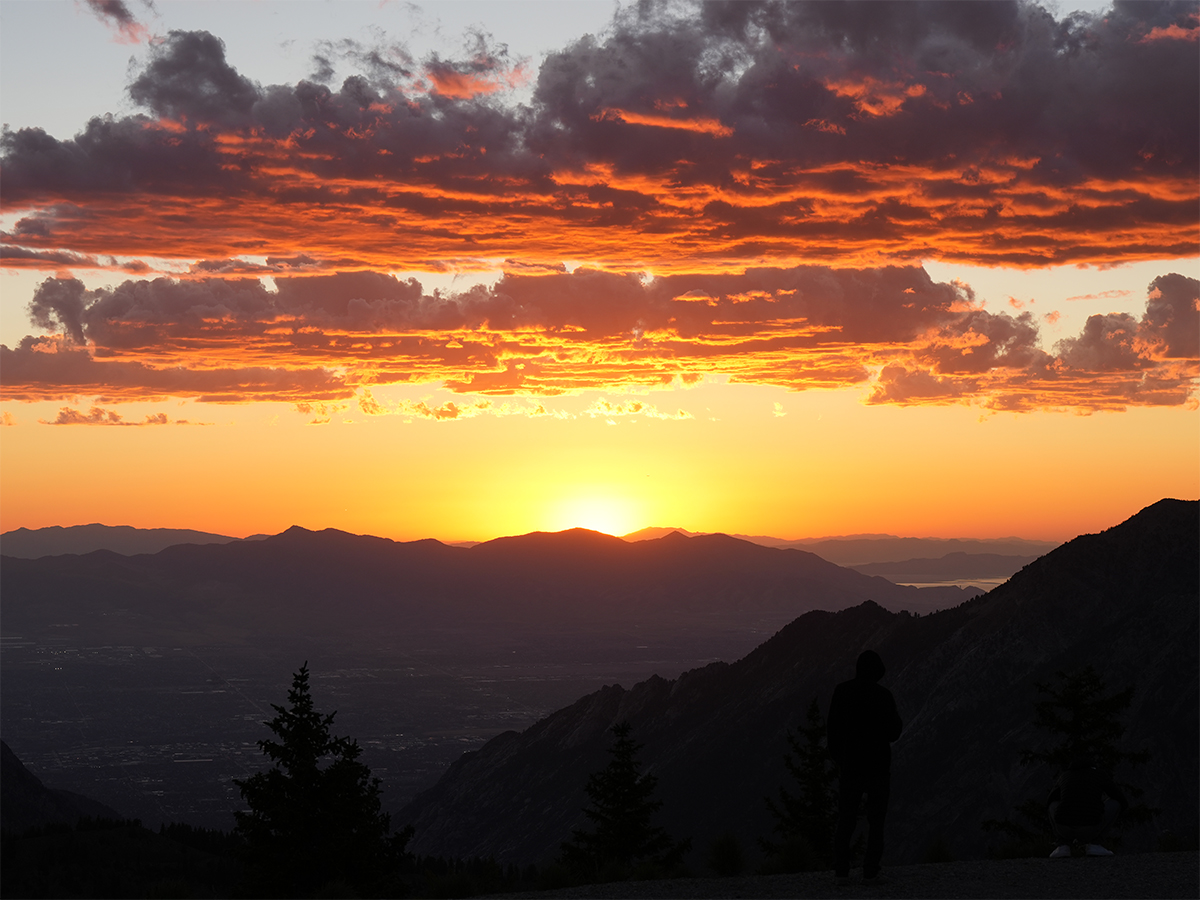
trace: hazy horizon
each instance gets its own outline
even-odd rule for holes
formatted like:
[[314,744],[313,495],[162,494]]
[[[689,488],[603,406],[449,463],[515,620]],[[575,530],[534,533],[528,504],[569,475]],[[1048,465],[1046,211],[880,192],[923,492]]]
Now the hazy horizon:
[[471,540],[580,527],[623,536],[656,521],[744,535],[841,536],[869,533],[1061,540],[1110,527],[1163,497],[1200,497],[1200,256],[1196,242],[1200,193],[1200,4],[1013,3],[931,4],[473,3],[110,2],[1,3],[0,411],[3,530],[71,522],[175,523],[226,536],[278,533],[293,524],[402,539]]
[[[697,531],[678,526],[648,526],[619,534],[582,526],[572,526],[552,531],[536,529],[532,531],[509,534],[497,534],[482,538],[464,537],[446,537],[430,534],[417,538],[400,538],[366,532],[346,532],[363,536],[383,537],[398,542],[432,539],[448,544],[469,543],[481,543],[505,537],[512,537],[536,533],[560,533],[578,528],[604,535],[626,539],[644,532],[669,532],[677,531],[690,535],[724,534],[742,538],[765,538],[792,543],[838,540],[903,539],[937,541],[987,541],[1020,540],[1040,542],[1062,542],[1070,538],[1046,538],[1012,534],[983,537],[976,535],[907,535],[873,532],[846,534],[791,537],[778,535],[747,534],[729,531]],[[55,524],[30,528],[19,526],[0,532],[0,536],[20,530],[37,531],[51,529],[64,529],[98,526],[106,528],[132,528],[143,531],[163,530],[170,531],[189,531],[240,540],[252,537],[266,537],[278,535],[293,527],[300,527],[310,531],[321,531],[325,528],[293,525],[276,532],[251,532],[244,534],[229,534],[176,525],[133,526],[123,523],[81,522],[68,525]]]

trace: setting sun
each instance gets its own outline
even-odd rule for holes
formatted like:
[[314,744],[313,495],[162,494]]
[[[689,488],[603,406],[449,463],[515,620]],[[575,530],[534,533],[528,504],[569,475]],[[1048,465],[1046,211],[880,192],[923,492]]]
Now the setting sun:
[[548,530],[556,531],[579,527],[616,536],[620,536],[646,526],[638,517],[640,504],[618,495],[605,496],[601,491],[597,490],[562,499],[552,510],[549,517],[552,524]]

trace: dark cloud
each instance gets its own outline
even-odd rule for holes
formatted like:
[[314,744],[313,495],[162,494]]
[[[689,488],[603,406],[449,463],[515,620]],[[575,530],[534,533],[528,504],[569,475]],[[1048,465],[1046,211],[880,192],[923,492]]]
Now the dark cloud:
[[51,338],[25,337],[15,349],[0,344],[0,366],[3,396],[7,399],[31,401],[90,395],[104,403],[167,397],[190,397],[209,402],[244,402],[249,399],[289,401],[344,398],[354,394],[341,377],[318,367],[296,370],[279,367],[205,368],[176,365],[157,367],[140,362],[94,358],[87,350],[73,348]]
[[1173,273],[1157,277],[1149,286],[1147,309],[1140,328],[1143,338],[1160,347],[1165,358],[1194,360],[1200,357],[1200,280]]
[[917,369],[911,370],[900,364],[891,364],[883,368],[867,400],[871,404],[897,403],[902,404],[934,402],[958,402],[976,392],[979,386],[978,381],[939,376],[930,372]]
[[[872,383],[871,403],[976,402],[998,409],[1184,402],[1194,389],[1200,330],[1196,279],[1164,274],[1151,285],[1144,316],[1095,315],[1079,334],[1045,351],[1033,316],[989,313],[964,285],[935,283],[913,260],[937,258],[998,265],[1100,264],[1194,254],[1200,144],[1200,3],[1118,3],[1109,13],[1057,16],[1032,3],[643,3],[619,8],[610,28],[545,56],[527,106],[503,89],[524,78],[523,64],[483,32],[471,36],[461,55],[413,60],[404,45],[331,40],[316,49],[314,78],[291,85],[258,85],[238,72],[212,33],[174,31],[155,44],[129,86],[142,115],[94,118],[69,141],[29,128],[0,135],[6,210],[18,221],[0,242],[3,264],[51,269],[117,268],[116,259],[172,259],[189,277],[134,280],[92,291],[71,278],[50,278],[37,289],[29,310],[34,325],[64,335],[5,348],[4,391],[23,397],[98,393],[263,398],[334,404],[375,383],[438,380],[457,392],[550,394],[625,384],[691,383],[708,373],[798,389]],[[417,280],[387,273],[488,266],[505,258],[500,281],[461,292],[426,292]],[[568,274],[563,259],[586,261]]]
[[338,64],[350,64],[365,73],[370,83],[381,88],[393,87],[413,77],[417,66],[406,46],[396,42],[380,42],[373,46],[355,40],[342,38],[338,40],[327,40],[319,42],[313,57],[314,74],[312,81],[328,84],[333,78]]
[[279,273],[312,272],[321,272],[341,264],[352,264],[352,261],[322,260],[303,253],[289,257],[267,256],[265,265],[236,258],[198,260],[189,267],[189,274],[201,276],[272,275]]
[[924,270],[913,266],[851,271],[824,267],[762,268],[738,274],[674,275],[653,279],[586,269],[538,275],[507,273],[491,288],[477,287],[457,294],[425,294],[419,281],[369,271],[317,276],[275,276],[276,291],[270,291],[257,279],[217,278],[137,280],[90,291],[77,279],[49,278],[38,287],[30,306],[31,320],[41,328],[61,328],[80,344],[86,339],[106,348],[154,346],[178,337],[212,331],[250,337],[284,321],[294,328],[346,328],[369,333],[390,329],[519,331],[527,329],[578,335],[587,340],[636,339],[668,331],[685,341],[713,337],[758,337],[782,327],[803,332],[812,343],[821,332],[840,342],[908,342],[937,324],[961,321],[951,309],[970,300],[969,288],[933,282]]
[[64,250],[33,250],[23,247],[0,243],[0,259],[5,267],[16,268],[26,267],[38,269],[44,269],[51,266],[63,269],[111,269],[133,274],[148,274],[151,270],[150,266],[140,260],[136,260],[120,263],[114,257],[98,258]]
[[131,98],[163,119],[235,126],[250,124],[250,113],[261,96],[258,88],[226,62],[224,42],[206,31],[189,32],[171,31],[165,41],[153,46],[149,63],[128,88]]
[[[402,46],[331,41],[320,50],[315,81],[261,87],[235,71],[219,39],[205,32],[173,32],[154,48],[129,90],[150,115],[94,120],[74,140],[58,140],[35,128],[3,134],[5,202],[32,210],[23,243],[32,249],[220,259],[247,253],[356,260],[358,268],[429,267],[470,254],[552,264],[578,257],[621,270],[640,262],[663,270],[707,259],[730,268],[739,260],[830,261],[846,266],[939,257],[980,263],[1038,265],[1186,255],[1194,252],[1200,121],[1198,4],[1119,4],[1103,16],[1074,13],[1060,19],[1029,3],[749,3],[694,5],[650,2],[624,8],[600,38],[589,36],[547,56],[537,71],[532,105],[516,105],[501,88],[520,76],[520,65],[486,35],[476,35],[460,57],[413,61]],[[80,217],[37,218],[38,211],[66,198],[107,223],[101,232]],[[343,61],[359,69],[336,89],[324,84]]]
[[931,362],[937,372],[963,374],[980,373],[999,368],[1039,370],[1050,364],[1051,357],[1038,348],[1038,328],[1031,314],[1026,311],[1015,318],[1006,314],[994,314],[981,310],[968,310],[932,333],[930,343],[918,353],[922,361]]
[[[127,4],[121,0],[85,0],[87,6],[104,23],[117,31],[119,38],[124,42],[137,42],[147,37],[147,29],[134,15]],[[153,4],[147,0],[142,4],[153,11]]]
[[1061,361],[1073,369],[1098,372],[1137,370],[1153,364],[1140,350],[1138,343],[1139,324],[1135,318],[1124,312],[1089,316],[1082,332],[1078,337],[1060,341],[1056,348]]
[[78,345],[86,343],[83,331],[83,316],[87,305],[85,288],[78,279],[55,279],[48,279],[40,285],[29,307],[30,323],[45,330],[52,331],[60,327]]
[[[52,245],[63,240],[77,241],[81,235],[93,233],[96,218],[105,218],[105,211],[88,205],[87,196],[111,192],[133,195],[193,195],[237,188],[237,173],[222,168],[222,159],[212,135],[206,131],[165,129],[143,115],[116,119],[108,116],[91,120],[74,140],[60,141],[35,127],[0,133],[6,202],[18,203],[38,195],[78,196],[80,203],[51,202],[33,212],[16,231],[26,242],[38,241]],[[103,251],[112,251],[112,235],[104,243]],[[148,241],[151,253],[162,248]],[[160,222],[165,229],[180,223]]]
[[166,413],[147,414],[141,422],[126,421],[122,415],[112,410],[108,410],[94,405],[86,414],[70,407],[62,407],[53,421],[39,420],[39,424],[58,425],[92,425],[138,427],[173,424],[180,425],[193,424],[185,419],[171,420]]

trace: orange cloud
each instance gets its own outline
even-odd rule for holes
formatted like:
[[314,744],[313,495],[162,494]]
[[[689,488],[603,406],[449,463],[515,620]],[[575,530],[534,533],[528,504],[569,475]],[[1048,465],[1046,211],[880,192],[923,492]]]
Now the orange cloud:
[[907,99],[923,96],[926,92],[925,84],[906,84],[900,81],[884,81],[871,76],[857,78],[853,76],[835,80],[829,80],[824,83],[826,88],[838,96],[853,100],[855,108],[860,112],[869,116],[885,117],[895,115],[902,107]]
[[[26,338],[16,349],[0,348],[4,398],[24,400],[91,395],[130,400],[175,395],[225,403],[272,399],[314,405],[316,423],[332,420],[316,407],[356,400],[362,412],[449,420],[475,415],[550,415],[543,407],[498,406],[489,401],[437,407],[385,405],[370,392],[375,385],[438,382],[460,394],[550,396],[587,390],[620,391],[693,382],[706,375],[797,389],[870,386],[870,403],[968,402],[1017,408],[1109,408],[1138,403],[1184,403],[1194,393],[1200,359],[1200,291],[1194,278],[1165,274],[1150,286],[1142,319],[1124,313],[1092,317],[1080,335],[1045,350],[1033,315],[993,314],[979,307],[966,285],[933,283],[923,270],[908,268],[854,270],[802,267],[749,269],[741,273],[673,274],[652,279],[584,269],[568,274],[506,274],[497,284],[453,294],[427,294],[416,280],[366,272],[321,276],[276,276],[273,291],[255,279],[145,280],[91,291],[74,279],[48,279],[29,306],[33,321],[56,335]],[[596,414],[664,416],[648,402],[636,400],[595,409]]]
[[664,115],[642,113],[616,108],[605,108],[593,117],[599,120],[608,119],[635,125],[644,125],[659,128],[674,129],[709,134],[719,137],[727,137],[733,134],[733,130],[716,119],[706,118],[676,118]]
[[450,70],[431,70],[427,73],[435,91],[444,96],[456,99],[469,99],[478,95],[492,93],[505,86],[503,82],[490,77]]
[[1148,43],[1156,41],[1171,40],[1195,41],[1200,40],[1200,13],[1194,13],[1189,17],[1194,24],[1186,27],[1176,23],[1172,23],[1166,26],[1156,26],[1140,39],[1139,43]]

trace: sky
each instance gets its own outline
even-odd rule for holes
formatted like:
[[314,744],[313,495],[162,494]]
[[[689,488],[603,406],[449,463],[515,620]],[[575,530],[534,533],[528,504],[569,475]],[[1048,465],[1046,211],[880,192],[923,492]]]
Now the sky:
[[0,529],[100,522],[245,535],[324,526],[400,539],[462,540],[579,526],[620,534],[651,525],[794,538],[860,533],[1062,540],[1113,525],[1160,498],[1200,496],[1200,3],[867,3],[223,2],[5,0],[0,22]]

